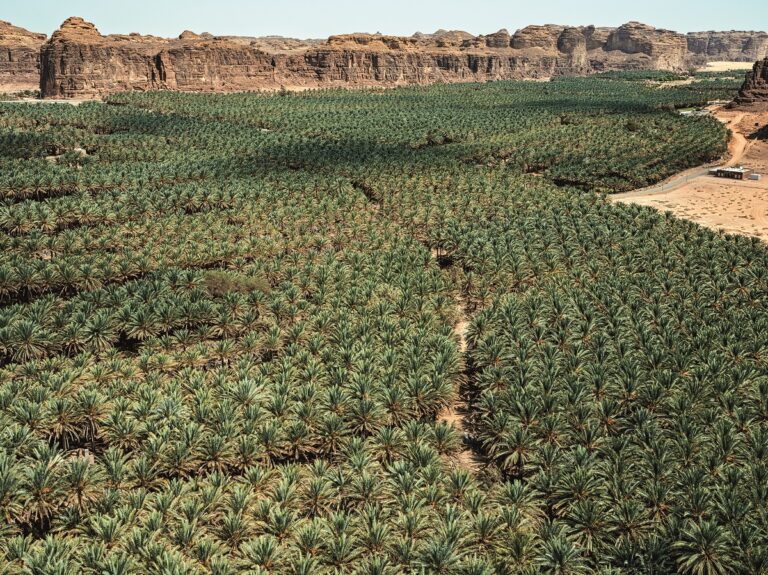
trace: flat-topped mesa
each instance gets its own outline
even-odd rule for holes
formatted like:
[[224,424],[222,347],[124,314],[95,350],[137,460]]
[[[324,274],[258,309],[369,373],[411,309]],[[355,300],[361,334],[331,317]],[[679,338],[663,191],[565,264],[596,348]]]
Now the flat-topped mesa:
[[756,62],[751,72],[750,70],[736,100],[739,104],[748,104],[760,102],[768,103],[768,57]]
[[710,31],[708,32],[692,32],[687,35],[687,46],[689,58],[693,65],[703,65],[710,61],[753,62],[768,57],[768,33],[753,31]]
[[0,20],[0,91],[14,91],[35,90],[39,87],[40,49],[48,37],[44,34],[37,34],[11,24],[5,21]]
[[97,98],[117,91],[165,89],[169,90],[230,92],[289,87],[376,86],[544,78],[560,75],[583,75],[606,70],[661,69],[681,71],[688,68],[687,36],[632,21],[618,28],[574,27],[557,25],[529,26],[512,34],[503,29],[486,36],[474,36],[466,32],[438,30],[434,33],[403,37],[374,34],[350,34],[334,36],[324,41],[305,41],[272,37],[264,38],[217,37],[186,31],[173,40],[135,34],[102,36],[94,25],[79,18],[69,18],[43,47],[40,86],[44,97]]

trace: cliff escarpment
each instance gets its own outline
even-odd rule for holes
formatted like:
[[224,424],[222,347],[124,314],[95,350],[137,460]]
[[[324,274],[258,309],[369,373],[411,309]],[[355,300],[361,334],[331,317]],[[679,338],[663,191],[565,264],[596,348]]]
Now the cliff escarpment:
[[745,62],[752,62],[768,57],[768,32],[739,31],[721,32],[712,31],[689,33],[687,37],[687,48],[691,65],[702,65],[712,61]]
[[163,89],[189,91],[235,91],[276,88],[281,86],[302,87],[395,85],[551,77],[557,75],[580,75],[602,70],[645,69],[685,69],[687,42],[683,35],[633,22],[616,29],[555,26],[531,26],[511,34],[505,30],[486,36],[475,37],[464,32],[450,32],[404,37],[359,34],[334,36],[323,43],[290,43],[284,47],[263,40],[202,35],[186,32],[176,39],[134,35],[102,36],[93,25],[79,18],[69,18],[42,48],[41,91],[45,97],[96,98],[115,91]]
[[513,33],[505,30],[479,37],[460,31],[447,31],[403,37],[363,34],[338,35],[325,40],[298,40],[276,37],[257,38],[222,36],[186,31],[174,39],[138,35],[102,35],[95,26],[79,17],[68,18],[50,39],[0,21],[0,91],[40,88],[44,98],[99,98],[117,91],[159,89],[202,92],[232,92],[264,89],[343,86],[353,87],[545,78],[562,75],[584,75],[602,71],[655,69],[679,71],[714,60],[745,61],[768,57],[768,34],[757,32],[709,32],[684,35],[632,21],[618,28],[549,25],[529,26]]
[[14,26],[7,22],[0,20],[0,86],[9,91],[35,90],[39,88],[40,60],[40,50],[47,38],[45,34],[37,34],[21,28]]

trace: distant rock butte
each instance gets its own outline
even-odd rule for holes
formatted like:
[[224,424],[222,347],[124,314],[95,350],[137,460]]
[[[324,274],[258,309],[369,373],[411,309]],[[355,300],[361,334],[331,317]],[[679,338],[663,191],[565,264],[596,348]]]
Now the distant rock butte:
[[71,98],[97,98],[116,91],[157,89],[226,92],[291,87],[380,86],[514,79],[535,79],[563,75],[583,75],[601,71],[648,69],[683,70],[694,64],[717,60],[745,61],[766,56],[765,32],[707,32],[684,35],[635,22],[617,28],[573,27],[555,25],[529,26],[511,34],[506,29],[484,36],[474,36],[466,32],[440,30],[432,34],[418,33],[410,37],[358,34],[337,35],[325,40],[299,40],[277,37],[257,38],[221,36],[186,31],[174,40],[136,34],[103,36],[94,25],[78,17],[68,18],[46,43],[45,37],[2,23],[0,27],[0,46],[10,46],[0,60],[0,90],[22,75],[28,83],[38,74],[35,50],[39,50],[39,85],[44,97]]
[[33,33],[0,20],[0,88],[9,91],[35,90],[39,88],[40,71],[40,50],[47,38],[46,35]]
[[687,44],[689,56],[693,65],[702,65],[712,61],[729,61],[752,62],[768,57],[768,33],[764,32],[735,31],[725,32],[692,32],[687,35]]
[[579,75],[601,70],[630,69],[684,69],[687,64],[687,44],[685,36],[633,22],[616,29],[577,28],[560,26],[530,26],[512,34],[504,30],[485,36],[475,37],[466,33],[441,31],[431,35],[420,34],[410,37],[358,34],[332,36],[325,43],[285,44],[255,40],[248,42],[232,37],[202,37],[189,31],[172,40],[153,37],[101,36],[93,25],[78,18],[70,18],[42,49],[41,90],[46,97],[99,97],[114,91],[162,89],[190,91],[234,91],[277,88],[281,86],[299,87],[396,85],[510,79],[543,78],[559,75]]
[[765,58],[755,63],[752,71],[748,73],[745,82],[740,91],[737,102],[743,104],[749,104],[759,102],[768,102],[768,58]]

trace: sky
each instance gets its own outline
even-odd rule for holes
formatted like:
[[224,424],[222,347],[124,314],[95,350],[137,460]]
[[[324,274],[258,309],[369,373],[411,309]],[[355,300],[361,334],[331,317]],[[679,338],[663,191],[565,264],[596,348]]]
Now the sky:
[[440,29],[461,29],[475,34],[490,33],[502,28],[512,31],[530,24],[555,24],[617,26],[632,19],[681,32],[712,30],[747,30],[768,28],[768,2],[764,0],[734,0],[727,2],[708,0],[599,0],[595,1],[551,0],[198,0],[0,0],[0,18],[33,31],[51,34],[68,16],[80,16],[94,23],[103,34],[137,32],[174,38],[185,29],[217,35],[239,35],[252,36],[279,35],[302,38],[323,38],[333,34],[360,32],[409,35],[417,31],[430,32]]

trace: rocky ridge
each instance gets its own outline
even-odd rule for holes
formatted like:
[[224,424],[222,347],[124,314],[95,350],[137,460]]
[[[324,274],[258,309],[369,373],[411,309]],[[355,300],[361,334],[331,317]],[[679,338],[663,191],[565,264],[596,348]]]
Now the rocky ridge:
[[745,82],[740,91],[737,102],[741,104],[749,104],[759,102],[768,102],[768,57],[755,63],[752,71],[748,73]]
[[557,75],[580,75],[602,70],[654,68],[680,70],[686,67],[686,41],[683,35],[633,22],[615,29],[555,26],[531,26],[510,34],[506,29],[487,36],[476,37],[460,32],[446,32],[408,37],[356,34],[333,36],[323,43],[294,44],[282,49],[263,41],[195,34],[187,31],[176,39],[131,35],[102,36],[94,26],[80,18],[69,18],[42,49],[41,90],[45,97],[100,97],[113,91],[162,89],[192,91],[235,91],[276,88],[281,86],[300,87],[393,85],[551,77]]
[[710,61],[752,62],[768,57],[768,33],[764,32],[742,31],[719,32],[710,31],[690,33],[687,36],[687,48],[690,60],[693,65],[703,65]]
[[39,88],[40,49],[48,37],[44,34],[38,34],[15,26],[5,21],[0,20],[0,86],[9,91],[35,90]]
[[13,69],[19,75],[23,67],[27,84],[38,74],[35,49],[40,49],[39,84],[44,97],[71,98],[98,98],[115,91],[161,89],[191,91],[242,91],[286,87],[375,86],[512,79],[535,79],[563,75],[583,75],[601,71],[648,69],[682,70],[714,60],[746,61],[766,51],[767,34],[755,32],[709,32],[684,35],[632,21],[618,28],[574,27],[554,25],[530,26],[512,33],[504,29],[489,35],[474,36],[466,32],[440,30],[432,34],[418,33],[410,37],[357,34],[337,35],[325,40],[299,40],[276,37],[258,38],[222,36],[187,31],[172,39],[135,34],[103,36],[94,25],[76,16],[65,21],[49,40],[5,23],[0,28],[0,42],[14,42],[14,54],[4,68],[0,58],[0,90],[6,89]]

